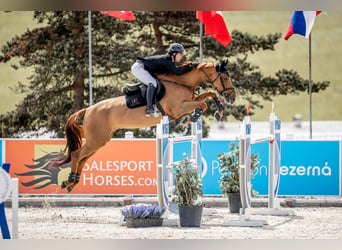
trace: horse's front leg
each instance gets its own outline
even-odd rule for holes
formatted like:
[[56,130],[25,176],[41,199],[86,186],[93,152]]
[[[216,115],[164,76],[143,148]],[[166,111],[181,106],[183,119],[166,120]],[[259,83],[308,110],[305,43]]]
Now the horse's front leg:
[[[223,115],[223,111],[224,107],[220,100],[218,98],[216,94],[217,93],[211,92],[207,92],[200,95],[195,98],[195,101],[203,101],[210,97],[214,100],[217,110],[214,115],[214,116],[218,122],[219,121],[222,120]],[[197,116],[198,116],[197,120],[199,118],[201,111],[197,111],[197,114],[193,114],[193,116]],[[193,118],[196,119],[195,117]]]
[[194,98],[194,101],[204,101],[209,98],[217,98],[217,97],[216,93],[209,91],[210,92],[206,92],[199,95]]
[[[172,113],[168,113],[173,117],[176,118],[176,119],[186,114],[188,114],[194,111],[195,109],[198,114],[199,113],[200,113],[198,117],[197,116],[197,120],[202,112],[203,114],[203,111],[207,110],[207,104],[203,101],[184,101],[180,103],[172,109]],[[193,114],[192,115],[191,120],[194,121]],[[201,112],[197,112],[199,109],[200,111]]]
[[223,116],[223,111],[224,107],[222,103],[218,98],[219,97],[214,97],[213,99],[215,103],[217,110],[214,114],[214,118],[215,117],[217,121],[221,121]]

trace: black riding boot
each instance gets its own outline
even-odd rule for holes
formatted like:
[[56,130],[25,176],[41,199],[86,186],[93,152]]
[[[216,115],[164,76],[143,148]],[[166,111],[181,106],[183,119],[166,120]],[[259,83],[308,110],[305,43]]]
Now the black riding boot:
[[154,111],[153,104],[153,99],[155,91],[156,88],[154,87],[152,83],[149,83],[148,87],[147,88],[146,97],[147,105],[145,115],[148,117],[152,115],[153,115]]

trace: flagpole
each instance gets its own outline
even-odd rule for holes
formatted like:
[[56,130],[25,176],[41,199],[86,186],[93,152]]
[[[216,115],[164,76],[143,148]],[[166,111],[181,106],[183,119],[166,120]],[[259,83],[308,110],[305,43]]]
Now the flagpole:
[[310,31],[309,40],[309,107],[310,105],[309,109],[310,125],[310,139],[312,139],[312,75],[311,58],[311,33]]
[[200,44],[199,53],[200,59],[200,63],[202,63],[203,59],[203,24],[200,22],[199,21],[200,27]]
[[88,42],[89,51],[88,49],[89,57],[89,106],[92,106],[93,102],[92,101],[92,42],[91,25],[91,11],[88,11]]

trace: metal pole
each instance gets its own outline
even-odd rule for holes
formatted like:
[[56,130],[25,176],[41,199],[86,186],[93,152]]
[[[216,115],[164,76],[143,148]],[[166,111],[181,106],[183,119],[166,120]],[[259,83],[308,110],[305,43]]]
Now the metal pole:
[[203,24],[200,22],[199,21],[200,25],[200,47],[199,51],[200,57],[200,63],[202,63],[203,59]]
[[309,106],[311,107],[309,107],[310,131],[310,139],[312,139],[312,77],[311,79],[312,75],[311,60],[311,34],[310,32],[309,39]]
[[88,42],[89,50],[89,85],[89,106],[92,106],[93,102],[92,101],[92,47],[91,22],[91,11],[88,11],[88,38],[89,44]]
[[18,178],[12,178],[12,238],[14,239],[18,239],[18,192],[18,182],[19,184]]

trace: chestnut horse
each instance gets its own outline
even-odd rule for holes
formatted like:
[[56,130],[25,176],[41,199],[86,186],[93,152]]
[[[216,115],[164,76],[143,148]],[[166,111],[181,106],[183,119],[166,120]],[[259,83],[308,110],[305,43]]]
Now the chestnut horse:
[[[128,108],[125,100],[125,96],[121,96],[104,100],[90,107],[82,109],[70,116],[65,125],[65,132],[67,140],[67,144],[60,156],[50,162],[50,167],[58,167],[71,161],[71,172],[67,180],[62,183],[61,188],[66,188],[69,193],[79,181],[82,169],[88,159],[93,155],[110,140],[114,131],[123,128],[141,128],[154,126],[161,121],[163,115],[147,117],[145,115],[145,106],[132,109]],[[165,111],[167,115],[175,119],[179,118],[197,109],[204,111],[208,108],[204,100],[210,97],[214,99],[220,111],[223,111],[223,106],[219,103],[216,92],[207,91],[195,97],[195,91],[199,85],[210,87],[217,91],[220,95],[224,96],[228,103],[234,103],[236,96],[235,90],[230,79],[229,73],[226,67],[228,61],[223,61],[221,64],[203,63],[185,74],[179,76],[169,73],[156,76],[165,85],[165,95],[160,101],[161,107],[166,107]],[[80,125],[77,121],[83,117],[83,125]],[[85,138],[85,144],[82,143],[82,138]]]

